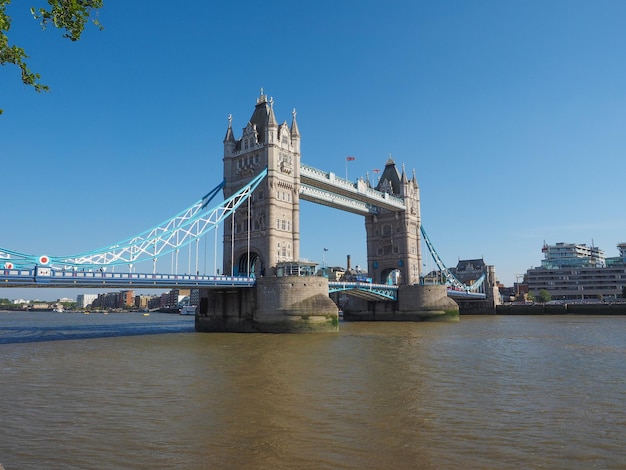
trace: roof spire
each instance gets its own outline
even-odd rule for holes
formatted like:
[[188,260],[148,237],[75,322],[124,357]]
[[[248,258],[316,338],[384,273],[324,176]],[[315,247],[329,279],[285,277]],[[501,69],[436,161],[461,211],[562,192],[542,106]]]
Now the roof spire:
[[262,87],[260,90],[260,95],[258,99],[257,97],[257,105],[268,102],[267,101],[267,97],[264,93],[264,89]]
[[295,108],[293,108],[292,113],[291,135],[293,137],[298,137],[300,136],[299,129],[297,124],[296,117],[297,113]]
[[273,109],[274,101],[273,97],[270,97],[269,103],[268,118],[268,127],[273,127],[277,126],[277,123]]
[[228,119],[228,126],[226,134],[224,139],[224,143],[229,142],[235,142],[235,140],[234,135],[232,129],[232,114],[229,114]]

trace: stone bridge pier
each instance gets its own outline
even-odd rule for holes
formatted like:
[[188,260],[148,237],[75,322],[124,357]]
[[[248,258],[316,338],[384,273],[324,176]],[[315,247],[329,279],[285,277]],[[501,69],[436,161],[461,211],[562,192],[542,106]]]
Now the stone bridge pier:
[[344,321],[459,321],[459,307],[456,302],[448,297],[445,286],[439,285],[412,285],[410,286],[400,286],[398,292],[398,300],[368,300],[339,292],[331,294],[332,299],[342,308]]
[[195,324],[196,331],[205,332],[259,332],[282,333],[312,333],[337,332],[339,321],[337,305],[328,297],[328,279],[317,276],[293,276],[275,277],[259,277],[256,287],[232,289],[201,289],[200,300],[196,315]]

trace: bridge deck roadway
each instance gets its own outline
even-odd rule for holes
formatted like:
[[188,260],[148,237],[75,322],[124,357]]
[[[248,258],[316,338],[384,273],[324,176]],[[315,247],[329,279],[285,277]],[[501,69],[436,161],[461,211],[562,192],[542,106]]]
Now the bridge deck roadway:
[[[36,275],[34,269],[24,270],[13,269],[0,271],[0,288],[32,287],[37,288],[125,288],[134,289],[157,288],[232,288],[254,287],[257,278],[251,277],[223,276],[192,275],[186,274],[161,274],[100,272],[60,271],[52,270],[50,275],[44,276]],[[344,291],[353,295],[370,300],[396,300],[398,286],[360,282],[329,282],[329,292]],[[483,299],[487,296],[483,293],[464,292],[449,289],[448,296],[452,298],[465,299]]]
[[0,288],[18,287],[57,288],[128,288],[132,289],[153,288],[213,288],[236,287],[253,287],[257,279],[250,277],[213,276],[178,274],[115,273],[111,272],[53,271],[50,276],[36,276],[34,270],[2,270],[0,274]]

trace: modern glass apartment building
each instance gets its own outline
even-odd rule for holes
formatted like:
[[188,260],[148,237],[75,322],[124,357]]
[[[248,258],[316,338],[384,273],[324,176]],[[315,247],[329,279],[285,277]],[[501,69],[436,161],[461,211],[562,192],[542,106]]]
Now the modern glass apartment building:
[[619,256],[605,259],[607,266],[613,266],[626,265],[626,243],[621,243],[617,245],[619,252]]
[[596,247],[590,247],[582,245],[558,243],[554,245],[544,245],[542,251],[545,257],[541,266],[527,271],[525,278],[529,291],[535,294],[544,289],[548,291],[554,300],[586,300],[604,298],[621,298],[622,290],[626,283],[626,243],[619,243],[620,256],[613,258],[605,259],[604,251]]
[[548,245],[544,244],[542,251],[544,254],[544,260],[542,260],[542,267],[549,269],[572,267],[605,267],[605,256],[604,251],[597,247],[584,244],[571,244],[560,242],[554,245]]

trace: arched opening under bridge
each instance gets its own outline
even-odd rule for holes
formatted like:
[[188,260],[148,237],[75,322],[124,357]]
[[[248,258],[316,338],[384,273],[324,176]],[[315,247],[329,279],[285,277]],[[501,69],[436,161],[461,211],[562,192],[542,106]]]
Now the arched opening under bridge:
[[381,271],[380,279],[377,282],[381,284],[396,285],[400,285],[402,282],[402,275],[400,270],[396,268],[389,268]]
[[235,275],[260,277],[264,275],[264,264],[259,254],[255,252],[245,253],[239,258],[237,265],[237,271]]

